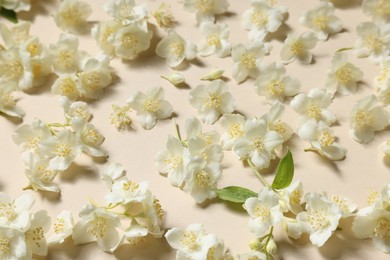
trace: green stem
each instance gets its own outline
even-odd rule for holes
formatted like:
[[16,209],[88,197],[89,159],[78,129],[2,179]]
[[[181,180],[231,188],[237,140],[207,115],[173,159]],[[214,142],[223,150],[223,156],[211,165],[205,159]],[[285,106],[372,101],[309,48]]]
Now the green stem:
[[347,48],[342,48],[336,51],[336,53],[339,52],[348,51],[346,50],[351,50],[354,48],[350,47],[345,47]]
[[180,132],[179,127],[174,118],[172,119],[174,124],[177,135],[177,136],[180,141],[180,142],[184,143],[183,142]]
[[263,185],[263,186],[267,187],[271,189],[271,186],[261,174],[257,169],[256,167],[250,159],[247,159],[247,161],[250,166],[255,173],[258,178]]

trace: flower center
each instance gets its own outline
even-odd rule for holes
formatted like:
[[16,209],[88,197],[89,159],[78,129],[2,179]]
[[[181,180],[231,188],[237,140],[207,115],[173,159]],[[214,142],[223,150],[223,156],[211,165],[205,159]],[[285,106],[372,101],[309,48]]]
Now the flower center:
[[329,18],[326,16],[317,16],[316,18],[315,16],[313,23],[316,28],[320,30],[322,30],[326,29],[327,25],[329,21]]
[[164,216],[164,212],[161,205],[159,200],[158,199],[154,199],[153,202],[153,207],[157,215],[160,220],[163,220]]
[[22,75],[24,70],[22,64],[18,61],[12,61],[14,62],[7,63],[5,67],[4,65],[4,72],[2,73],[5,77],[7,79],[12,81],[14,80],[18,80]]
[[317,104],[311,103],[308,107],[307,112],[309,117],[313,118],[318,120],[320,118],[321,114],[321,109]]
[[41,138],[42,137],[37,136],[33,137],[29,138],[29,139],[25,144],[26,149],[28,149],[32,151],[36,151],[37,150],[37,146]]
[[268,86],[267,90],[269,94],[274,96],[278,96],[284,93],[284,84],[279,80],[272,80],[268,85]]
[[265,146],[263,142],[263,139],[258,137],[259,138],[254,138],[253,140],[253,144],[256,149],[256,150],[260,152],[265,150]]
[[343,212],[347,212],[349,211],[348,208],[348,202],[347,200],[336,195],[333,195],[332,198],[333,202],[336,203]]
[[319,143],[320,141],[321,146],[331,146],[334,142],[335,139],[334,138],[329,132],[329,131],[325,130],[327,131],[322,132],[319,138]]
[[69,68],[74,66],[75,60],[74,53],[70,51],[66,50],[63,50],[59,52],[56,61],[62,66],[66,68]]
[[128,182],[124,182],[122,186],[122,189],[126,191],[134,192],[139,188],[139,184],[136,183],[132,181],[126,181]]
[[82,80],[83,86],[84,86],[90,89],[94,90],[98,88],[99,88],[100,84],[100,78],[97,74],[97,72],[93,72],[86,74],[83,75]]
[[87,230],[87,232],[88,232],[97,238],[103,238],[106,232],[108,227],[107,226],[106,221],[104,218],[100,217],[96,217],[90,224]]
[[252,13],[251,18],[252,23],[256,25],[257,27],[261,28],[265,26],[268,20],[268,16],[260,9],[257,9]]
[[292,43],[290,47],[291,51],[294,55],[300,55],[303,51],[304,47],[301,41],[297,40],[296,41]]
[[34,43],[32,43],[28,45],[26,49],[27,49],[27,51],[31,54],[29,55],[34,56],[38,54],[39,54],[39,46],[36,44]]
[[241,59],[241,63],[248,69],[252,69],[256,67],[256,59],[254,55],[249,53],[246,53],[242,55]]
[[210,186],[211,181],[210,176],[208,172],[202,170],[202,171],[199,172],[196,177],[196,180],[199,186],[203,187],[207,187]]
[[369,35],[365,40],[365,46],[369,49],[374,52],[378,52],[382,49],[383,41],[379,38],[373,35]]
[[82,22],[82,16],[78,9],[75,7],[71,7],[63,13],[62,12],[62,17],[64,21],[67,25],[76,25]]
[[48,165],[44,163],[41,163],[41,164],[37,166],[33,174],[35,176],[36,176],[42,181],[47,183],[52,181],[56,175],[56,172],[49,169],[48,170]]
[[128,114],[126,113],[130,110],[130,106],[119,107],[114,105],[113,106],[114,111],[111,115],[111,124],[113,124],[117,127],[119,128],[128,126],[131,124],[131,120]]
[[10,220],[14,219],[16,216],[15,210],[14,212],[15,207],[13,203],[1,203],[0,206],[0,217],[5,217]]
[[55,152],[57,156],[62,157],[68,157],[70,156],[72,151],[71,147],[67,144],[63,144],[65,143],[61,144],[57,144],[55,148]]
[[175,155],[171,155],[164,161],[168,166],[169,164],[170,170],[173,170],[177,168],[181,163],[181,158],[179,156]]
[[215,257],[215,250],[216,250],[215,246],[211,246],[213,247],[210,247],[207,253],[206,260],[213,260],[217,259]]
[[126,34],[122,39],[122,44],[125,48],[130,49],[132,49],[136,47],[139,41],[138,40],[135,36],[136,35],[130,34]]
[[390,220],[386,218],[380,218],[377,223],[376,227],[374,229],[374,235],[379,237],[383,240],[389,240],[390,238]]
[[230,137],[230,138],[234,139],[239,137],[243,135],[243,131],[241,125],[237,123],[232,123],[234,124],[231,124],[227,132]]
[[61,93],[62,93],[67,96],[70,95],[71,95],[77,92],[77,88],[76,84],[73,79],[69,78],[64,78],[61,83],[60,87]]
[[29,231],[28,232],[27,234],[28,236],[37,247],[41,247],[40,242],[44,236],[44,232],[42,227],[38,227],[34,229]]
[[197,5],[199,9],[203,12],[207,13],[212,11],[214,7],[214,0],[197,0]]
[[54,226],[54,232],[57,234],[61,233],[65,231],[65,220],[62,218],[57,218],[56,221],[53,226]]
[[338,81],[344,84],[345,84],[351,81],[353,77],[353,74],[351,69],[346,65],[345,65],[337,69],[337,70],[335,74]]
[[174,54],[174,55],[178,57],[183,56],[185,48],[183,42],[179,40],[173,40],[169,45],[170,52]]
[[211,35],[207,37],[207,41],[208,45],[212,46],[216,46],[216,47],[220,45],[220,39],[218,35]]
[[273,130],[279,133],[279,135],[281,135],[287,132],[287,129],[285,123],[279,119],[280,120],[278,120],[274,123],[272,124],[271,129],[272,130]]
[[9,239],[8,239],[1,237],[0,238],[0,255],[5,255],[9,253],[10,249],[10,243]]
[[82,118],[87,121],[88,121],[88,120],[90,116],[90,115],[86,107],[77,107],[74,112],[74,114]]
[[144,109],[149,112],[156,112],[159,108],[159,104],[158,100],[151,99],[147,99],[144,103]]
[[268,207],[262,204],[260,204],[255,207],[254,214],[255,218],[261,218],[262,221],[265,221],[270,215],[270,211]]
[[192,250],[196,250],[198,247],[197,241],[198,237],[196,233],[193,231],[186,231],[184,234],[183,238],[181,240],[182,244],[186,246],[188,248]]
[[0,103],[3,107],[7,108],[11,108],[15,106],[16,104],[16,103],[12,94],[10,93],[12,92],[2,91],[0,89]]
[[99,135],[96,131],[95,129],[91,128],[90,129],[84,130],[81,137],[82,139],[85,143],[89,143],[96,144],[99,139]]
[[358,111],[355,116],[355,120],[356,122],[359,127],[368,127],[372,124],[373,118],[370,114],[365,111]]
[[207,106],[211,107],[216,108],[220,107],[222,101],[220,96],[214,94],[210,94],[208,99],[207,102]]
[[370,206],[374,204],[378,199],[379,197],[379,193],[376,191],[369,189],[369,192],[367,200],[368,205],[370,205]]
[[300,203],[301,201],[301,192],[297,189],[295,190],[290,194],[289,199],[292,202],[296,204],[302,204]]
[[322,229],[329,225],[329,221],[327,218],[327,214],[326,216],[325,211],[322,207],[321,209],[312,211],[309,214],[308,219],[311,226],[314,230],[317,230]]

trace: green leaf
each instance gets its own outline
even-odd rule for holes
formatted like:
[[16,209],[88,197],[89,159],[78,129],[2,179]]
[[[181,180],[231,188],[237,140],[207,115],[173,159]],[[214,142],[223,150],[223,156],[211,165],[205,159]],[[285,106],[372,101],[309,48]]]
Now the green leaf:
[[336,53],[339,52],[341,52],[350,50],[354,49],[351,47],[345,47],[347,48],[342,48],[337,50]]
[[0,16],[4,17],[5,18],[14,23],[17,23],[18,21],[17,16],[15,11],[11,10],[1,7],[0,8]]
[[272,188],[277,189],[282,189],[288,187],[291,182],[293,178],[294,172],[294,164],[292,155],[289,149],[286,155],[285,155],[279,163],[277,168],[276,175],[272,184]]
[[236,203],[244,203],[248,198],[253,197],[257,197],[258,195],[257,193],[249,189],[237,186],[229,186],[224,188],[216,190],[216,193],[218,197],[222,200],[228,201]]

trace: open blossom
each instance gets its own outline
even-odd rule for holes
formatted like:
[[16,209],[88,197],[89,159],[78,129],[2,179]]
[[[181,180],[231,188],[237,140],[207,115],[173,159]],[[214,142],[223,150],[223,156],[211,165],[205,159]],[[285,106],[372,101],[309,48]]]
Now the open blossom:
[[196,18],[199,24],[203,22],[208,21],[214,22],[215,18],[215,15],[219,15],[224,13],[228,10],[229,4],[227,0],[184,0],[184,9],[185,9],[191,12],[195,12],[196,14]]
[[255,83],[257,92],[259,95],[264,96],[271,102],[278,101],[283,102],[286,97],[290,97],[294,96],[299,93],[300,86],[300,82],[296,79],[286,75],[286,71],[282,64],[278,63],[272,63],[264,68],[260,67],[261,75],[257,78]]
[[157,122],[158,119],[165,119],[171,116],[173,112],[173,107],[168,101],[164,100],[164,89],[160,87],[151,88],[148,92],[144,93],[138,91],[129,97],[127,101],[132,108],[137,111],[137,117],[142,126],[146,129],[149,130],[153,128]]
[[[301,181],[297,181],[293,183],[292,183],[287,187],[281,190],[279,190],[279,194],[283,197],[279,201],[280,209],[282,212],[286,212],[290,211],[296,215],[297,214],[303,210],[302,205],[303,204],[302,197],[304,193],[303,189],[303,185]],[[299,224],[295,221],[289,220],[286,221],[290,223],[282,223],[288,227],[293,228],[294,225],[298,225]],[[290,230],[292,231],[287,233],[290,237],[292,234],[294,238],[294,232],[299,238],[300,236],[299,232],[295,233],[294,230]]]
[[356,237],[362,239],[368,238],[372,238],[374,246],[380,250],[385,253],[390,253],[390,241],[389,237],[390,231],[390,184],[385,184],[380,194],[374,203],[370,206],[359,210],[352,225],[352,230]]
[[77,244],[82,244],[97,241],[98,246],[103,250],[107,252],[113,252],[117,247],[121,241],[121,237],[117,229],[120,225],[120,220],[115,214],[107,212],[101,208],[97,208],[91,205],[85,205],[80,211],[79,215],[80,215],[81,220],[74,226],[72,235],[73,241]]
[[0,226],[6,226],[24,231],[30,226],[30,215],[29,211],[35,201],[32,195],[28,194],[24,194],[19,197],[15,199],[12,198],[6,194],[0,191]]
[[358,58],[370,57],[374,62],[379,63],[383,59],[389,55],[390,51],[390,24],[377,25],[372,22],[363,22],[358,25],[356,29],[357,33],[359,37],[355,43],[354,49],[356,54]]
[[221,139],[221,143],[224,149],[229,150],[234,146],[236,140],[240,137],[244,135],[244,131],[245,119],[242,115],[238,114],[226,114],[221,117],[221,118],[219,122],[224,129],[225,131],[223,135],[222,133]]
[[54,15],[54,19],[58,27],[63,30],[72,33],[77,34],[86,32],[88,29],[88,25],[87,21],[88,17],[92,14],[92,9],[90,5],[82,1],[76,0],[63,0]]
[[336,138],[334,137],[330,128],[322,122],[309,121],[300,127],[299,133],[300,137],[305,140],[310,142],[312,148],[316,151],[321,155],[331,160],[340,160],[345,158],[347,151],[346,149],[336,142]]
[[267,232],[271,226],[275,226],[277,224],[282,220],[283,216],[280,210],[279,203],[279,197],[270,188],[264,187],[259,193],[257,198],[253,197],[247,199],[243,206],[250,216],[249,227],[254,234],[259,237],[263,236]]
[[80,101],[73,102],[65,97],[60,97],[59,101],[62,106],[64,110],[64,114],[65,118],[69,121],[71,121],[75,119],[80,119],[85,122],[87,122],[91,120],[92,116],[87,103]]
[[170,5],[169,5],[165,3],[161,3],[159,7],[152,13],[152,15],[155,19],[157,23],[160,28],[168,29],[173,27],[175,23],[175,18],[171,10]]
[[315,32],[318,39],[323,41],[327,40],[330,34],[338,33],[342,30],[343,26],[342,21],[337,17],[333,14],[335,9],[332,3],[328,2],[321,2],[313,9],[305,12],[300,18],[300,23],[307,27],[311,29]]
[[110,116],[111,122],[111,124],[115,125],[115,127],[119,130],[124,129],[130,127],[132,121],[128,113],[131,109],[129,105],[119,106],[114,104],[113,106],[112,104],[112,109],[113,111]]
[[89,123],[79,117],[78,119],[72,120],[72,126],[75,131],[76,136],[81,142],[82,151],[91,156],[96,157],[100,157],[107,156],[107,152],[100,147],[104,140],[104,136],[97,130],[93,124]]
[[53,223],[54,234],[49,237],[48,239],[48,243],[51,244],[58,244],[63,243],[66,239],[72,235],[73,228],[74,226],[74,222],[71,211],[65,210],[64,210],[60,212],[60,213],[56,218]]
[[27,247],[25,239],[25,234],[20,230],[5,226],[0,226],[0,239],[3,245],[4,249],[2,247],[1,255],[2,259],[8,260],[21,259],[26,259],[27,251]]
[[46,256],[48,253],[48,246],[47,241],[45,235],[48,231],[51,225],[51,218],[47,214],[47,210],[41,210],[33,214],[31,222],[31,226],[29,228],[25,233],[25,237],[27,248],[27,256],[32,258],[32,255]]
[[22,118],[24,117],[25,113],[22,109],[16,106],[16,102],[12,94],[13,90],[13,88],[12,87],[8,87],[4,86],[6,87],[0,87],[0,114],[2,113],[11,116],[15,117]]
[[242,16],[242,25],[244,29],[249,30],[249,39],[252,41],[262,41],[269,32],[276,32],[279,28],[284,20],[284,16],[282,11],[278,8],[270,5],[264,1],[252,1],[252,8],[244,12]]
[[225,251],[224,244],[222,240],[218,238],[215,234],[207,234],[202,224],[190,224],[185,230],[175,227],[167,231],[165,235],[167,241],[169,245],[173,248],[177,250],[176,259],[225,259]]
[[62,74],[56,79],[51,88],[51,92],[54,94],[58,94],[59,95],[64,96],[71,100],[77,100],[81,95],[81,91],[78,84],[78,79],[77,74],[74,73],[70,74]]
[[354,140],[363,143],[367,143],[371,141],[374,137],[376,131],[382,130],[389,125],[389,113],[382,106],[377,104],[377,98],[373,95],[371,95],[358,101],[353,108],[351,112],[349,120],[350,126],[350,132]]
[[219,144],[220,138],[218,132],[214,131],[204,132],[202,129],[202,124],[200,120],[198,118],[194,117],[190,117],[186,120],[185,125],[185,132],[187,136],[187,140],[189,140],[193,138],[199,138],[203,140],[206,144],[210,146],[215,144]]
[[113,204],[119,203],[123,204],[136,203],[141,203],[145,200],[147,196],[148,186],[147,182],[136,183],[132,181],[127,179],[127,176],[118,180],[114,181],[111,188],[111,192],[106,195],[105,198],[106,202]]
[[280,57],[281,55],[281,61],[285,64],[290,63],[297,59],[303,64],[310,64],[312,60],[312,53],[309,51],[316,46],[317,42],[317,38],[313,32],[306,32],[299,35],[289,34],[284,43],[282,47]]
[[290,126],[281,119],[284,112],[285,108],[283,104],[279,102],[275,102],[270,109],[269,112],[262,116],[261,119],[265,121],[268,127],[269,132],[270,131],[274,131],[278,133],[284,142],[285,142],[289,139],[290,139],[294,132]]
[[120,57],[126,59],[133,60],[142,52],[148,49],[150,45],[151,39],[153,35],[152,31],[148,30],[144,30],[138,23],[132,23],[127,25],[126,25],[116,31],[113,37],[113,41],[112,45],[114,46],[115,50],[115,54]]
[[205,22],[200,25],[200,31],[202,35],[202,39],[199,44],[198,51],[201,56],[207,56],[211,55],[215,53],[218,57],[222,58],[228,56],[231,50],[231,45],[228,40],[229,36],[229,29],[227,24],[215,24],[211,22]]
[[239,83],[243,82],[248,76],[254,79],[259,75],[259,70],[256,64],[261,61],[262,58],[270,53],[271,47],[268,45],[261,42],[253,42],[248,46],[242,45],[244,44],[239,44],[233,47],[231,55],[234,63],[232,67],[232,75],[236,82]]
[[120,21],[124,24],[138,23],[142,24],[142,26],[146,31],[146,20],[148,16],[148,10],[146,5],[137,5],[134,0],[111,0],[103,6],[104,11],[115,19]]
[[282,144],[283,140],[277,132],[273,131],[268,131],[268,124],[263,120],[256,119],[247,120],[244,127],[245,133],[243,136],[237,139],[232,149],[234,153],[238,156],[240,160],[250,159],[255,166],[260,169],[266,168],[270,165],[270,160],[275,158],[274,151],[278,146]]
[[363,12],[371,16],[374,22],[379,23],[385,24],[390,22],[390,2],[386,0],[363,0],[362,5]]
[[203,122],[207,124],[211,124],[215,122],[221,114],[230,113],[234,111],[235,107],[235,103],[233,97],[230,93],[224,81],[220,80],[215,80],[205,85],[199,85],[194,89],[190,93],[190,104],[197,109]]
[[115,48],[113,44],[115,34],[121,27],[122,29],[122,24],[120,21],[116,20],[110,20],[106,21],[101,21],[93,26],[91,30],[91,34],[93,38],[97,41],[97,44],[104,54],[110,56],[110,57],[115,55]]
[[9,27],[4,23],[0,23],[0,35],[3,40],[4,44],[9,48],[11,47],[18,46],[25,41],[31,37],[30,32],[31,22],[27,21],[19,21],[18,23],[13,25]]
[[32,189],[36,191],[40,190],[54,192],[60,192],[60,189],[57,184],[53,182],[54,179],[60,171],[50,169],[49,164],[49,159],[43,159],[38,156],[34,156],[34,154],[30,154],[30,158],[28,158],[29,163],[27,168],[25,171],[26,176],[29,180],[30,185]]
[[162,58],[166,58],[166,63],[171,67],[176,67],[180,65],[185,59],[190,60],[194,59],[197,53],[197,49],[196,45],[191,42],[184,39],[178,34],[174,30],[169,30],[167,36],[162,39],[157,45],[156,50],[156,54]]
[[330,67],[328,71],[328,74],[326,82],[326,87],[332,94],[337,92],[346,95],[351,94],[356,92],[357,84],[355,84],[363,78],[363,72],[358,68],[347,60],[347,54],[342,52],[334,54]]
[[337,227],[340,219],[342,215],[342,211],[340,209],[338,205],[328,200],[323,194],[310,193],[305,194],[306,210],[299,213],[296,218],[301,227],[302,231],[308,233],[310,236],[310,240],[315,246],[320,247],[328,240],[332,233]]

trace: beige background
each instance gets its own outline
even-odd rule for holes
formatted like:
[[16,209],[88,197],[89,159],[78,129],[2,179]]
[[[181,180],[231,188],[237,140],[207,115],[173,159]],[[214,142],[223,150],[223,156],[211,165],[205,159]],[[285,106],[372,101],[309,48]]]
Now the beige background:
[[[162,86],[166,92],[166,99],[173,104],[179,125],[183,126],[187,116],[197,115],[188,102],[189,89],[177,89],[164,80],[160,79],[160,75],[166,75],[172,72],[162,59],[154,55],[154,48],[159,39],[166,34],[157,28],[151,49],[134,61],[122,61],[116,57],[111,64],[118,78],[112,86],[106,89],[104,98],[90,104],[94,117],[92,122],[106,137],[103,147],[109,152],[109,162],[121,162],[127,170],[127,176],[136,181],[147,180],[153,193],[159,198],[166,213],[165,228],[178,227],[184,228],[192,223],[203,223],[209,233],[215,233],[224,240],[226,245],[234,255],[248,251],[247,243],[254,238],[247,227],[248,217],[246,213],[216,201],[200,206],[189,195],[170,185],[154,168],[154,157],[156,152],[164,148],[168,135],[175,133],[171,120],[159,121],[154,129],[146,131],[136,122],[135,115],[131,115],[134,120],[134,130],[118,132],[109,122],[112,104],[123,105],[129,95],[137,90],[145,90],[153,86]],[[389,137],[389,130],[379,133],[373,141],[365,145],[356,142],[348,135],[348,116],[354,103],[364,96],[374,93],[373,80],[378,73],[378,67],[368,61],[355,59],[350,51],[350,60],[364,71],[364,79],[355,95],[349,96],[337,96],[329,109],[337,115],[338,122],[333,128],[340,143],[348,149],[347,159],[339,162],[330,162],[311,152],[302,152],[307,145],[296,136],[288,143],[293,153],[296,165],[295,180],[302,180],[305,191],[325,191],[330,195],[334,194],[345,195],[358,204],[359,208],[366,207],[367,188],[378,190],[389,180],[390,163],[379,150],[378,146]],[[45,193],[32,192],[36,200],[34,211],[45,207],[53,218],[63,209],[72,209],[77,220],[78,209],[91,197],[100,202],[108,191],[98,175],[104,162],[83,156],[65,173],[57,179],[62,190],[60,197]],[[314,64],[306,66],[295,63],[286,66],[288,73],[301,81],[303,91],[323,87],[332,53],[340,48],[353,46],[356,37],[355,28],[358,23],[370,20],[360,9],[360,1],[345,0],[337,2],[336,15],[342,19],[345,30],[325,42],[319,42],[313,52],[315,56]],[[313,247],[305,237],[297,241],[291,240],[282,232],[278,231],[275,236],[281,257],[288,260],[297,259],[387,259],[385,255],[374,248],[369,240],[362,241],[353,238],[348,223],[343,223],[343,232],[336,232],[322,248]],[[227,83],[237,102],[237,111],[248,117],[262,115],[270,109],[264,98],[256,95],[252,79],[238,86],[231,78],[231,58],[222,59],[213,56],[192,61],[182,72],[191,89],[201,83],[199,79],[214,67],[226,68]],[[94,243],[75,247],[70,240],[64,244],[50,248],[49,259],[174,259],[175,252],[162,240],[151,240],[139,247],[122,246],[112,255],[102,252]],[[1,115],[0,154],[0,190],[14,197],[19,196],[27,182],[24,173],[24,166],[20,158],[20,151],[11,138],[12,133],[21,123]],[[35,117],[48,122],[63,122],[62,109],[58,103],[58,97],[50,94],[50,81],[47,85],[29,94],[20,94],[18,105],[27,111],[23,123],[30,124]],[[30,34],[39,36],[44,44],[56,43],[60,32],[56,27],[51,15],[58,4],[58,0],[44,0],[35,2],[31,12],[24,13],[19,16],[33,22]],[[303,32],[307,29],[297,23],[298,19],[304,10],[313,8],[319,1],[309,0],[279,0],[280,5],[289,6],[289,17],[285,24],[270,39],[274,47],[270,55],[264,59],[268,62],[278,61],[281,44],[288,32]],[[249,168],[244,167],[231,152],[225,152],[224,169],[219,186],[238,185],[259,191],[261,185]],[[241,15],[250,5],[249,1],[230,1],[229,13],[218,18],[218,22],[228,23],[230,30],[230,39],[233,45],[247,41],[247,32],[240,27]],[[195,15],[184,10],[181,1],[165,1],[170,4],[179,23],[176,29],[183,37],[196,43],[200,41],[200,34],[196,25]],[[107,1],[99,0],[88,0],[94,9],[90,20],[94,22],[109,18],[100,7]],[[94,55],[100,53],[94,40],[89,36],[80,36],[80,48]],[[287,107],[288,122],[296,129],[298,116]],[[159,5],[160,1],[145,1],[152,11]],[[273,180],[272,167],[267,171],[267,179]],[[218,129],[218,125],[205,127],[209,129]]]

